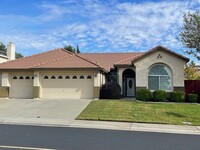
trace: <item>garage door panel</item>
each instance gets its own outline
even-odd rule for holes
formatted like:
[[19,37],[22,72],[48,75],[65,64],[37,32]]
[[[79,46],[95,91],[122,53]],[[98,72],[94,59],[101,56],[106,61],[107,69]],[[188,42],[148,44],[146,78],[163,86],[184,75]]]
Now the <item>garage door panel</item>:
[[33,79],[30,77],[26,79],[27,76],[12,76],[11,82],[10,97],[13,98],[33,98]]
[[[73,79],[73,76],[70,77],[70,79],[65,79],[65,77],[61,78],[63,79],[58,79],[59,76],[54,75],[56,76],[56,79],[51,79],[49,76],[49,79],[44,79],[44,77],[43,76],[42,89],[42,98],[92,98],[93,96],[93,79],[87,79],[86,77],[83,79],[79,79],[79,76],[77,76],[77,79]],[[45,76],[47,76],[46,74]]]

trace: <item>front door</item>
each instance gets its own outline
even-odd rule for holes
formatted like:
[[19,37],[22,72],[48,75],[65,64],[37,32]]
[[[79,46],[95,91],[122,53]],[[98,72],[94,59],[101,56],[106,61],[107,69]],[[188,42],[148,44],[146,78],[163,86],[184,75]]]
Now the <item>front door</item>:
[[135,88],[134,78],[127,78],[126,83],[126,96],[130,96],[131,97],[135,96],[135,90],[134,86]]

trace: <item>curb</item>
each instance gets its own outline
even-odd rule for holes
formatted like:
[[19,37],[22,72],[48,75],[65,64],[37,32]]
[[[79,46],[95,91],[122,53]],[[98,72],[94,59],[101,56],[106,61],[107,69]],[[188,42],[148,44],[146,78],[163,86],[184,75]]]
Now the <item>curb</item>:
[[177,125],[173,125],[157,124],[137,123],[118,122],[102,121],[91,121],[79,120],[75,120],[69,123],[63,121],[62,123],[50,123],[44,122],[46,123],[33,122],[29,121],[29,122],[6,121],[0,121],[0,125],[1,124],[7,125],[5,124],[14,125],[24,125],[35,126],[54,127],[62,127],[81,128],[99,129],[114,130],[130,131],[139,132],[149,132],[166,133],[179,134],[183,134],[200,135],[200,126],[195,126]]

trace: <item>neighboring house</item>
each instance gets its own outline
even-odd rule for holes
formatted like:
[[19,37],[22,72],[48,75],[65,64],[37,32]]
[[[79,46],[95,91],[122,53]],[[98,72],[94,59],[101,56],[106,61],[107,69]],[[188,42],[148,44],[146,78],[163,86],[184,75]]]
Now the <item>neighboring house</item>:
[[10,42],[7,46],[7,53],[5,53],[5,52],[0,50],[0,63],[9,61],[10,60],[14,60],[15,58],[15,45],[14,44]]
[[0,69],[2,73],[2,82],[0,90],[0,97],[19,98],[83,98],[98,98],[100,89],[103,84],[108,81],[118,82],[122,89],[122,96],[127,97],[135,97],[137,89],[143,88],[147,88],[151,90],[161,89],[169,92],[175,90],[183,90],[184,86],[184,66],[189,60],[189,59],[170,50],[161,46],[158,46],[146,52],[126,53],[85,53],[75,54],[63,49],[57,49],[39,54],[34,55],[16,60],[14,60],[0,64]]

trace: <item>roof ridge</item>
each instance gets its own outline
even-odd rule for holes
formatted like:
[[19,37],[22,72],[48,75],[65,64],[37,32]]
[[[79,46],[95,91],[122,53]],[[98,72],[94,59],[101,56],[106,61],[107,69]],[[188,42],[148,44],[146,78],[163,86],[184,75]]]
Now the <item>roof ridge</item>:
[[76,56],[84,60],[97,66],[103,68],[101,65],[96,62],[96,63],[86,58],[80,56],[81,53],[77,54],[79,53],[74,53],[70,51],[66,50],[62,48],[62,50]]
[[[55,59],[50,60],[45,62],[40,63],[36,65],[30,66],[30,68],[37,68],[35,67],[47,64],[61,60],[68,58],[74,55],[72,54],[71,54],[67,56],[62,57],[64,56],[59,57]],[[62,49],[61,48],[61,50],[62,50]]]
[[104,69],[105,71],[106,69],[104,67],[97,62],[96,63],[91,60],[87,59],[89,58],[82,57],[78,54],[75,54],[75,56],[80,58],[90,63],[92,63],[92,64]]
[[162,48],[160,50],[164,50],[170,52],[170,53],[182,58],[182,59],[186,59],[184,60],[189,61],[189,58],[186,57],[171,50],[161,45],[157,45],[157,46],[141,54],[140,56],[136,57],[137,58],[133,61],[135,61],[140,58],[146,55],[147,54],[148,54],[157,50],[159,50],[159,48]]
[[38,56],[46,53],[50,53],[54,51],[59,50],[59,48],[58,48],[48,51],[36,54],[35,54],[28,56],[16,59],[7,61],[5,62],[0,63],[3,64],[11,62],[16,62],[22,59],[26,59],[32,57]]
[[123,62],[129,60],[133,58],[138,57],[138,56],[143,54],[143,52],[140,52],[140,53],[134,56],[132,56],[128,58],[121,60],[113,64],[115,65]]
[[111,52],[105,53],[107,52],[101,53],[96,52],[98,53],[93,52],[95,53],[79,53],[79,55],[83,54],[87,54],[85,55],[90,54],[130,54],[141,53],[139,52],[114,52],[116,53]]

